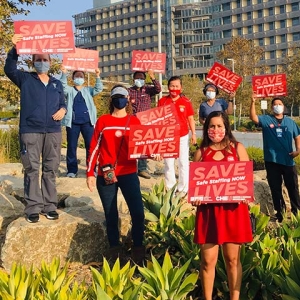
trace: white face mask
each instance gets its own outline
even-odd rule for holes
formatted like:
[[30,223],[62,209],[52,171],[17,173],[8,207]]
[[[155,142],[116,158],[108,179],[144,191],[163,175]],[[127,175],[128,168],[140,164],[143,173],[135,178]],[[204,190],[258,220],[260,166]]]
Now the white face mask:
[[276,114],[282,114],[284,110],[284,106],[282,105],[274,105],[273,108],[273,112]]
[[216,96],[216,92],[212,91],[207,91],[206,93],[206,97],[209,99],[214,99]]

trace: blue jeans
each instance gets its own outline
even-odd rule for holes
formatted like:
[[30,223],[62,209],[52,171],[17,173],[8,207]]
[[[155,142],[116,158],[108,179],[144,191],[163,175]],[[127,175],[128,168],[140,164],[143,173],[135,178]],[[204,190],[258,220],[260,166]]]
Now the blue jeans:
[[72,123],[72,127],[66,127],[67,139],[67,173],[72,173],[77,174],[78,170],[77,155],[77,150],[79,135],[81,133],[83,137],[85,145],[86,151],[86,158],[87,160],[90,143],[93,134],[94,128],[89,121],[88,123],[80,124],[76,124]]
[[120,237],[119,230],[119,221],[117,205],[117,198],[118,188],[120,188],[126,202],[128,206],[132,222],[132,238],[134,246],[142,246],[144,234],[144,211],[140,187],[140,183],[136,173],[117,176],[118,182],[111,185],[105,185],[102,175],[97,177],[97,188],[103,207],[106,219],[107,235],[110,247],[118,246]]
[[138,172],[147,171],[148,171],[148,169],[147,160],[145,159],[138,159]]

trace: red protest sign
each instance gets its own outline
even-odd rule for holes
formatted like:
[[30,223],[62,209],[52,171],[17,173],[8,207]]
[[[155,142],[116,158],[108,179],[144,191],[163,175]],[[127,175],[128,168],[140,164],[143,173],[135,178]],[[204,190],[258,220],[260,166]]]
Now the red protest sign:
[[23,40],[17,43],[17,54],[43,54],[47,53],[51,54],[56,53],[64,53],[75,52],[74,36],[71,21],[15,21],[14,24],[15,33],[23,35]]
[[179,154],[180,126],[178,124],[174,125],[170,125],[166,126],[160,125],[137,125],[131,126],[130,130],[129,143],[129,152],[128,159],[147,158],[152,158],[158,155],[164,158],[177,158]]
[[141,124],[148,125],[154,124],[159,125],[170,125],[179,124],[179,122],[177,119],[178,115],[175,106],[172,104],[162,106],[153,108],[145,111],[139,112],[136,114],[137,118],[141,121]]
[[268,75],[263,75],[253,76],[252,79],[252,86],[253,92],[256,96],[257,97],[262,98],[266,97],[283,96],[287,95],[287,93],[286,74],[272,74]]
[[85,49],[75,48],[75,53],[67,53],[63,55],[63,65],[64,65],[66,69],[73,70],[78,70],[90,72],[95,72],[95,71],[98,67],[99,56],[98,55],[98,51],[94,50],[89,50]]
[[221,64],[217,62],[215,62],[208,74],[206,78],[206,80],[212,83],[221,89],[228,93],[231,93],[237,90],[238,87],[242,81],[242,77],[234,73],[230,70],[225,67]]
[[244,200],[253,201],[253,165],[252,161],[242,161],[224,162],[226,161],[219,162],[213,161],[215,162],[196,162],[190,163],[189,184],[188,198],[189,202],[198,201],[205,204],[214,203],[228,203],[239,202]]
[[133,49],[132,54],[131,67],[133,71],[141,71],[145,72],[151,69],[152,70],[157,73],[161,73],[163,74],[165,73],[166,63],[166,53],[151,52],[134,50]]

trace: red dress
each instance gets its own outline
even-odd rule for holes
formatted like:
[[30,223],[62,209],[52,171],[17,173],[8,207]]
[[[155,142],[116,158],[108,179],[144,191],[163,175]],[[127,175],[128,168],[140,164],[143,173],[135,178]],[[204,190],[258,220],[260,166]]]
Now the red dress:
[[[234,243],[246,243],[251,242],[253,238],[252,235],[250,219],[248,207],[247,203],[227,203],[223,204],[204,204],[197,207],[194,242],[200,244],[205,244],[209,243],[216,244],[221,244],[229,242]],[[236,151],[236,147],[230,146],[230,151],[224,150],[214,150],[209,147],[202,151],[202,161],[216,161],[213,156],[219,151],[225,156],[219,161],[239,161]]]

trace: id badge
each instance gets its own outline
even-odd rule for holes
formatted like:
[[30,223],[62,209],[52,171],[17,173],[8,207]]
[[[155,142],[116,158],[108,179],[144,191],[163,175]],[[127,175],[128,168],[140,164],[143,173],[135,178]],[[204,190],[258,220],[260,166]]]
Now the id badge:
[[282,128],[276,128],[276,133],[278,138],[281,138],[282,136],[283,131]]

